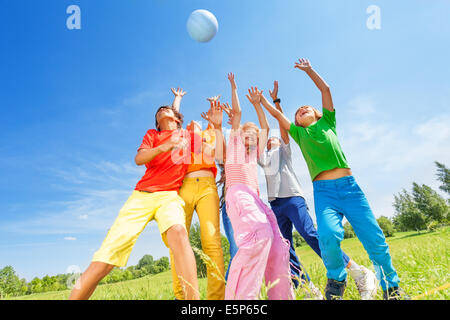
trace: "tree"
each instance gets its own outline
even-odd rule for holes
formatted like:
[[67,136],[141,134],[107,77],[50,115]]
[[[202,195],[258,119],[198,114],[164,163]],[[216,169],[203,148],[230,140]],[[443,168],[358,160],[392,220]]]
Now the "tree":
[[297,231],[294,231],[292,235],[293,237],[293,242],[292,244],[294,248],[300,247],[301,246],[306,243],[306,242]]
[[425,215],[427,224],[433,221],[440,223],[447,221],[449,212],[449,207],[446,201],[433,189],[426,185],[418,185],[417,183],[413,183],[413,187],[412,196],[414,200],[416,207]]
[[435,161],[435,163],[437,167],[437,175],[438,179],[442,184],[439,188],[448,194],[450,194],[450,169],[448,169],[445,165]]
[[144,255],[139,261],[137,267],[140,269],[144,267],[149,267],[154,264],[154,259],[152,255]]
[[0,297],[9,296],[15,296],[19,294],[22,290],[22,284],[19,278],[16,274],[12,266],[7,266],[0,270]]
[[344,227],[344,239],[351,238],[355,237],[355,233],[353,229],[353,228],[348,221],[344,224],[343,229]]
[[377,219],[377,221],[385,236],[386,237],[390,237],[394,236],[395,232],[395,230],[394,226],[392,222],[389,218],[382,216],[381,217]]
[[170,266],[169,259],[170,258],[163,256],[165,257],[162,257],[158,260],[155,262],[155,266],[156,265],[162,269],[162,271],[165,271],[169,269],[169,264]]
[[396,213],[393,219],[394,223],[396,229],[400,231],[405,231],[414,230],[418,231],[426,229],[427,220],[426,217],[417,207],[412,196],[405,190],[397,195],[394,195],[394,201],[393,205],[395,209]]

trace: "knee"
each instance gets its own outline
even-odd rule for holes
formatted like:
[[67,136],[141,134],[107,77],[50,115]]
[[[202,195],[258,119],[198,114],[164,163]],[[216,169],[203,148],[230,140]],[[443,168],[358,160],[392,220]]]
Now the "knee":
[[113,269],[115,266],[113,265],[101,262],[94,262],[91,264],[90,271],[97,277],[104,277],[110,273]]
[[344,231],[336,228],[324,227],[326,228],[321,228],[319,231],[319,242],[323,245],[328,247],[331,245],[336,245],[342,241],[344,237]]
[[170,246],[171,243],[175,243],[180,244],[187,242],[189,242],[188,235],[186,229],[181,225],[178,224],[173,226],[167,230],[167,240]]

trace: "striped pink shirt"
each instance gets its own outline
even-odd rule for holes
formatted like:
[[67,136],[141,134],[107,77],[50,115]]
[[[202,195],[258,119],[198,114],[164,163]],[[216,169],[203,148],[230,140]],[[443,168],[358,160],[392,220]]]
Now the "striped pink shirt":
[[230,135],[226,153],[225,171],[226,183],[226,190],[233,185],[244,184],[252,188],[259,196],[259,190],[257,172],[257,148],[255,148],[247,155],[246,149],[240,134],[240,130],[232,130]]

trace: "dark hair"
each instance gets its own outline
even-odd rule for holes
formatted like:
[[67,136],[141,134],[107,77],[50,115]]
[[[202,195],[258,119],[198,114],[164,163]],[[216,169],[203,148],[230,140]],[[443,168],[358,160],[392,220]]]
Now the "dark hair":
[[179,121],[178,125],[178,129],[180,129],[182,128],[183,120],[183,115],[172,106],[168,106],[167,105],[159,107],[155,114],[155,126],[158,131],[160,131],[159,125],[157,119],[157,114],[163,109],[171,109],[173,112],[175,116]]

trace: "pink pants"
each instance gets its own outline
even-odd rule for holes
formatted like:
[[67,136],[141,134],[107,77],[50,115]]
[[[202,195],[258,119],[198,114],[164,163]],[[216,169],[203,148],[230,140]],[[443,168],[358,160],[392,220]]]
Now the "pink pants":
[[225,300],[257,300],[261,289],[262,283],[264,277],[267,287],[273,286],[268,290],[268,298],[272,300],[289,300],[294,299],[294,295],[291,282],[289,262],[289,242],[282,237],[273,211],[267,207],[255,192],[246,185],[240,184],[232,186],[227,190],[226,197],[227,212],[231,221],[238,250],[232,261],[225,292]]

